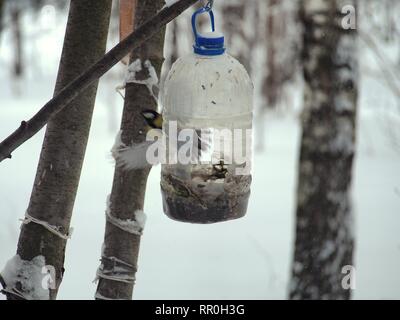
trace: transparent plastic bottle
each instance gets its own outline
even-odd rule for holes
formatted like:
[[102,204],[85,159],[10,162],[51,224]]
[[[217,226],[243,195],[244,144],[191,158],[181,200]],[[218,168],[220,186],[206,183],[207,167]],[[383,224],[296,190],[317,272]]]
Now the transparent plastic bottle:
[[[235,59],[225,52],[223,35],[216,33],[214,27],[214,17],[211,10],[203,8],[193,14],[192,23],[196,41],[193,53],[178,59],[172,67],[165,81],[163,93],[163,129],[167,138],[167,155],[172,154],[176,156],[167,157],[167,164],[162,165],[161,186],[164,212],[171,218],[179,221],[197,223],[211,223],[225,221],[241,217],[245,215],[250,194],[251,174],[251,140],[253,97],[253,85],[249,76],[244,67]],[[170,140],[175,139],[186,129],[194,130],[193,142],[203,141],[203,148],[197,148],[195,143],[192,151],[195,155],[190,163],[183,163],[179,157],[180,148],[186,141],[178,141],[174,147]],[[199,35],[196,29],[196,16],[207,11],[211,18],[213,32]]]

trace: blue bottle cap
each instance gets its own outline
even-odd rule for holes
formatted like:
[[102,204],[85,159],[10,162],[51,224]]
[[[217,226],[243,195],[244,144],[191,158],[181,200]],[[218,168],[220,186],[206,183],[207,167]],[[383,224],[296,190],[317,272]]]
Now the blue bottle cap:
[[[215,32],[215,28],[214,15],[211,9],[205,7],[198,10],[193,14],[192,19],[192,26],[195,39],[195,44],[193,45],[194,51],[196,54],[208,56],[222,55],[225,51],[224,42],[224,37],[222,33]],[[196,21],[197,15],[201,14],[206,12],[209,13],[211,21],[212,32],[209,32],[201,34],[197,32]]]

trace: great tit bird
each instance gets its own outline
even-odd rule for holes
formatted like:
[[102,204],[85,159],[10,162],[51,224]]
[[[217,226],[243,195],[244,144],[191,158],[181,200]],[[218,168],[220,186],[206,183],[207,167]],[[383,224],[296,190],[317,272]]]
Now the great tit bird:
[[[144,142],[113,151],[113,155],[116,160],[118,165],[127,169],[135,169],[147,167],[148,165],[147,161],[145,157],[147,149],[152,142],[144,141]],[[148,127],[148,130],[154,129],[162,131],[163,119],[162,115],[155,111],[149,109],[143,111],[142,115]],[[205,141],[200,138],[201,134],[201,130],[195,130],[197,137],[197,142],[198,154],[192,156],[200,157],[202,152],[207,152],[210,147],[210,141]],[[217,178],[225,178],[227,171],[227,167],[222,159],[218,164],[213,164],[213,175]],[[120,143],[120,136],[117,136],[116,142]]]
[[142,114],[148,126],[153,129],[157,129],[161,130],[162,129],[163,121],[162,115],[157,112],[153,110],[148,109],[143,111]]
[[[163,119],[162,115],[157,112],[153,110],[147,109],[142,112],[142,115],[147,124],[149,128],[148,127],[149,130],[154,129],[162,130],[163,123]],[[195,130],[197,137],[197,142],[198,156],[200,156],[202,152],[206,152],[209,148],[209,143],[201,138],[201,130]]]

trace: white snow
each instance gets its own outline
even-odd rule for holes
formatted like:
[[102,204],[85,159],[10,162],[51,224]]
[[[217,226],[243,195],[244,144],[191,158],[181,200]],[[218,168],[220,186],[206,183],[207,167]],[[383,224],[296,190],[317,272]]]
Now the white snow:
[[128,66],[127,71],[127,77],[126,75],[127,80],[129,79],[136,80],[135,77],[136,73],[142,70],[142,63],[140,59],[138,58]]
[[324,245],[320,253],[319,254],[319,259],[321,260],[325,260],[325,259],[329,258],[329,256],[335,252],[336,246],[334,242],[329,240],[328,240]]
[[19,255],[15,255],[6,263],[5,268],[1,271],[1,275],[6,285],[6,290],[17,293],[18,295],[22,295],[26,300],[49,300],[49,291],[43,284],[46,275],[43,271],[46,264],[44,256],[36,256],[30,261],[22,260]]
[[144,229],[147,217],[144,211],[140,210],[136,210],[134,213],[135,217],[135,220],[139,228],[142,230]]
[[335,107],[338,112],[350,111],[354,111],[354,105],[351,101],[349,97],[349,94],[342,91],[338,95],[334,97],[334,103]]
[[340,39],[337,45],[337,51],[334,60],[338,65],[342,65],[344,63],[349,63],[351,71],[347,68],[341,68],[339,74],[338,73],[339,80],[344,82],[352,80],[355,84],[359,79],[359,69],[357,61],[353,57],[355,52],[358,53],[358,43],[359,43],[358,39],[352,36],[344,36],[340,38]]
[[116,160],[119,158],[121,151],[127,146],[121,141],[122,130],[120,130],[117,134],[113,145],[111,149],[111,153],[114,159]]
[[107,221],[124,231],[128,232],[133,234],[140,235],[142,234],[144,229],[146,218],[146,216],[144,212],[140,210],[136,210],[134,213],[134,220],[130,219],[123,220],[115,217],[111,214],[110,209],[110,196],[107,197],[107,202],[106,217]]
[[303,265],[303,264],[297,261],[296,260],[293,264],[293,268],[296,273],[298,273],[302,271],[304,266]]
[[349,154],[353,152],[355,148],[355,144],[352,137],[353,128],[353,124],[349,118],[339,118],[336,123],[337,127],[337,134],[334,141],[333,140],[330,147],[333,152],[341,152],[344,154]]
[[[159,80],[156,72],[154,67],[148,59],[143,64],[144,68],[148,71],[148,77],[143,79],[137,79],[137,73],[142,71],[142,61],[138,58],[128,66],[126,75],[125,79],[125,83],[133,83],[142,84],[147,86],[150,92],[150,94],[154,96],[153,87],[158,85]],[[154,98],[157,100],[157,97]]]

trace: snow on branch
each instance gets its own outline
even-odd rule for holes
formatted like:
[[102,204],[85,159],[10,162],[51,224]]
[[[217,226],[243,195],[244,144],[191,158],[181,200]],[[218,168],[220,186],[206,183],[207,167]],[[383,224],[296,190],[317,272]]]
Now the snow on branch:
[[[147,86],[151,94],[153,95],[153,86],[158,86],[158,77],[156,71],[154,67],[148,59],[144,63],[138,58],[132,63],[128,66],[127,73],[125,80],[126,83],[133,83],[142,84]],[[144,72],[142,65],[144,66],[145,70]],[[145,74],[143,77],[143,72]]]
[[159,89],[158,84],[159,80],[155,69],[151,62],[147,59],[144,63],[138,58],[128,66],[125,78],[124,84],[116,87],[116,91],[125,99],[125,97],[121,94],[120,90],[126,89],[126,83],[132,83],[144,85],[148,88],[150,95],[154,98],[157,103],[158,101],[158,95]]

